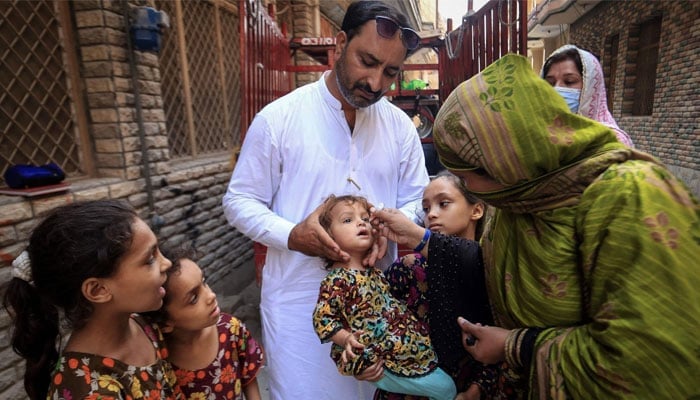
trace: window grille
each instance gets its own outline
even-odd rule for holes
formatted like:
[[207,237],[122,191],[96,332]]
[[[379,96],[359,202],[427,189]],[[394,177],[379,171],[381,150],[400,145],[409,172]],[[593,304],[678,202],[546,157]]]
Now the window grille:
[[238,18],[231,1],[184,1],[159,1],[156,6],[171,15],[171,28],[165,32],[160,60],[162,79],[162,91],[171,155],[175,157],[194,157],[198,155],[229,151],[239,144],[241,96],[239,82],[240,62]]
[[72,103],[69,84],[70,77],[64,62],[63,40],[65,33],[61,31],[61,24],[69,19],[59,17],[57,1],[32,1],[15,0],[0,2],[0,176],[13,164],[43,164],[55,161],[68,175],[81,172],[81,155],[76,127],[73,121]]
[[661,15],[634,26],[630,29],[629,42],[629,59],[634,60],[634,64],[628,68],[631,72],[626,80],[625,101],[623,108],[624,114],[637,116],[652,115],[655,89],[656,71],[658,60],[659,43],[661,31]]

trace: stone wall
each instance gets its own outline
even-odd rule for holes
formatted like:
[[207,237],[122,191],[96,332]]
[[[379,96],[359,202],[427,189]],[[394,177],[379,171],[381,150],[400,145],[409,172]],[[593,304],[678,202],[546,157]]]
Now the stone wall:
[[[606,38],[619,33],[619,46],[615,79],[613,113],[618,124],[629,133],[638,148],[659,157],[677,176],[682,178],[696,195],[700,195],[700,17],[700,1],[604,1],[571,26],[570,42],[595,52],[604,60]],[[658,66],[656,72],[656,86],[652,116],[638,116],[624,115],[622,110],[625,75],[629,68],[634,68],[634,61],[628,55],[630,30],[633,26],[658,15],[662,16]]]
[[[204,255],[199,262],[217,293],[234,294],[253,283],[252,262],[252,242],[227,224],[220,204],[231,173],[230,154],[215,154],[188,160],[172,159],[169,150],[165,116],[161,94],[161,78],[158,55],[154,53],[135,52],[140,97],[135,96],[129,65],[121,3],[107,0],[84,0],[73,3],[81,80],[88,111],[89,141],[96,177],[69,179],[70,189],[65,192],[32,198],[0,196],[0,285],[10,280],[10,263],[25,247],[28,236],[42,214],[57,206],[80,200],[113,198],[126,200],[137,208],[141,217],[149,223],[162,241],[173,243],[192,242]],[[23,385],[24,363],[15,355],[8,343],[11,335],[9,318],[3,309],[0,313],[0,399],[26,399]],[[142,152],[141,125],[147,151],[147,164]],[[138,124],[137,100],[141,104],[143,125]],[[145,164],[151,173],[146,174]]]

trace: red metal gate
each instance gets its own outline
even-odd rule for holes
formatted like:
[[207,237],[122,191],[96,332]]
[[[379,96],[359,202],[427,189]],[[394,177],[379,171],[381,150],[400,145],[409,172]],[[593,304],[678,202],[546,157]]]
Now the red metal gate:
[[241,58],[241,73],[242,77],[241,92],[243,100],[241,112],[241,142],[255,114],[272,101],[291,91],[292,87],[292,80],[287,68],[290,56],[289,43],[284,25],[281,30],[276,24],[272,4],[266,10],[261,4],[260,0],[238,0]]
[[452,27],[448,25],[448,34],[439,54],[440,76],[440,89],[439,97],[442,101],[462,82],[477,74],[486,67],[504,55],[510,53],[518,53],[527,56],[527,0],[491,0],[476,12],[472,11],[471,0],[469,0],[468,15],[457,29],[452,32]]
[[[291,75],[287,68],[289,63],[290,49],[285,27],[279,28],[274,20],[274,10],[271,4],[267,10],[261,5],[260,0],[238,0],[241,59],[241,96],[243,100],[241,107],[241,130],[240,135],[242,143],[248,128],[257,112],[261,110],[264,106],[292,90],[292,82]],[[266,247],[258,243],[254,243],[254,259],[257,283],[261,284],[261,274],[265,259]]]
[[[284,25],[281,30],[275,23],[272,4],[266,10],[258,0],[239,0],[242,85],[243,104],[241,126],[242,137],[255,114],[268,103],[292,90],[291,73],[329,68],[332,63],[332,45],[328,43],[309,43],[305,50],[322,52],[326,62],[324,67],[303,69],[299,66],[289,66],[290,44]],[[458,84],[476,74],[488,65],[507,53],[527,54],[527,0],[491,0],[475,13],[471,9],[456,31],[448,26],[449,33],[439,48],[439,61],[438,65],[440,77],[439,100],[443,101]],[[292,39],[295,49],[308,44],[297,39]],[[407,69],[434,68],[431,66],[415,66],[406,65]],[[327,38],[311,38],[321,41]],[[468,0],[469,8],[472,2]]]

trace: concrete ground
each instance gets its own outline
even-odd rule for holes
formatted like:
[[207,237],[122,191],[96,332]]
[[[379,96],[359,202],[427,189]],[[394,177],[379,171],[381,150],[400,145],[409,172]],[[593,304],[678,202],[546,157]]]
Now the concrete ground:
[[[238,268],[233,272],[227,275],[223,280],[212,286],[217,293],[217,300],[222,311],[229,313],[242,321],[257,341],[262,344],[261,333],[260,310],[259,306],[260,302],[260,289],[255,281],[254,266],[252,259],[251,261]],[[258,375],[258,383],[260,390],[262,400],[269,400],[270,396],[266,369],[262,368]]]

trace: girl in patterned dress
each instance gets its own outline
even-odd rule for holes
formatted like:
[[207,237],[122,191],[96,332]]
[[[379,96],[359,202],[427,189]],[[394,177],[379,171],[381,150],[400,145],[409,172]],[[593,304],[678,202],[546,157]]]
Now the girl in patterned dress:
[[[147,225],[128,204],[113,199],[75,203],[55,208],[32,232],[27,249],[13,262],[12,276],[5,294],[4,305],[13,321],[12,347],[26,362],[24,385],[30,399],[180,399],[172,369],[162,356],[160,332],[147,324],[137,313],[159,309],[165,292],[166,271],[172,263],[160,253],[155,235]],[[63,330],[59,323],[65,321],[70,329],[70,336],[61,352],[60,346]]]
[[[483,396],[488,397],[497,377],[497,368],[477,362],[467,353],[461,342],[461,330],[455,322],[457,317],[466,315],[468,319],[485,324],[493,324],[484,285],[484,273],[481,251],[478,241],[483,230],[485,203],[468,192],[463,182],[455,175],[447,171],[441,171],[426,188],[423,194],[422,205],[425,216],[424,227],[418,225],[402,214],[390,209],[377,211],[372,215],[384,223],[386,233],[391,234],[390,228],[407,233],[391,239],[412,249],[424,237],[426,228],[432,232],[429,241],[420,251],[405,255],[386,269],[385,273],[393,295],[404,302],[428,328],[433,346],[438,356],[438,365],[454,378],[457,387],[459,400],[477,399]],[[412,400],[416,398],[379,391],[374,398],[378,400]]]
[[168,272],[164,302],[160,310],[152,313],[148,313],[147,317],[162,327],[167,345],[167,359],[172,363],[177,379],[177,383],[187,399],[227,399],[244,400],[260,400],[261,396],[257,381],[257,374],[264,361],[263,350],[242,322],[236,318],[220,311],[215,294],[206,283],[201,269],[193,260],[196,254],[192,248],[181,247],[164,250],[164,254],[173,261],[173,266]]
[[333,341],[331,355],[343,375],[359,375],[369,366],[383,361],[385,375],[374,384],[381,389],[394,392],[424,396],[434,399],[453,400],[456,392],[453,381],[437,364],[437,360],[425,328],[407,308],[404,304],[391,295],[388,282],[381,271],[377,268],[364,266],[362,261],[371,249],[375,239],[370,222],[370,206],[365,198],[350,195],[329,198],[319,219],[320,223],[342,250],[350,255],[349,262],[337,262],[329,260],[326,265],[329,271],[326,277],[321,283],[318,301],[313,314],[314,327],[322,342]]

